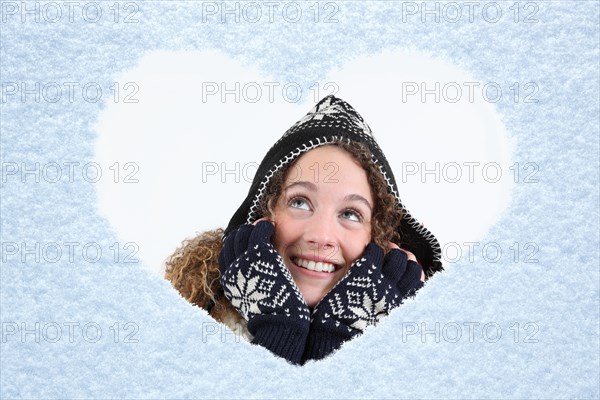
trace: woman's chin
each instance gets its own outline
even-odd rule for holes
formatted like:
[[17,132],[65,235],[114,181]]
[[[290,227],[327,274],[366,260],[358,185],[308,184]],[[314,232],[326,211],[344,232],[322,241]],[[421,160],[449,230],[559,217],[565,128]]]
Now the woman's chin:
[[305,297],[305,301],[309,308],[313,309],[318,303],[319,303],[320,299],[307,299],[306,295]]
[[299,288],[304,298],[307,305],[311,308],[315,307],[318,303],[322,300],[326,293],[322,290],[307,289]]
[[328,291],[331,285],[330,281],[326,283],[321,280],[307,279],[307,277],[300,273],[297,269],[299,267],[291,268],[288,265],[293,279],[308,306],[312,308],[323,298]]

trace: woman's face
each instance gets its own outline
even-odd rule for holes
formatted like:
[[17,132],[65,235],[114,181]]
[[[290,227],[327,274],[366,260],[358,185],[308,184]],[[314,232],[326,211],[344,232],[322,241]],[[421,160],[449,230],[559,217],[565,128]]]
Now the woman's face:
[[337,147],[326,145],[309,151],[301,156],[288,172],[284,183],[282,192],[274,210],[273,221],[275,225],[275,245],[309,306],[314,307],[341,278],[345,275],[353,261],[360,257],[371,238],[371,220],[374,201],[365,170],[345,151]]

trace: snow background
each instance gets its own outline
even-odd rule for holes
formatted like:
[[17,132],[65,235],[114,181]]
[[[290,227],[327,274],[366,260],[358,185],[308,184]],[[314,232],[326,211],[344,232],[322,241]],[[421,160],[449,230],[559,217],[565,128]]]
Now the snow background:
[[[450,11],[438,21],[408,13],[407,3],[320,2],[319,22],[314,21],[312,2],[304,5],[301,21],[290,23],[279,13],[255,23],[228,14],[226,23],[201,11],[222,3],[173,1],[80,3],[70,23],[67,13],[54,23],[53,3],[26,3],[39,17],[12,13],[24,3],[1,3],[1,227],[0,319],[2,323],[0,397],[9,398],[599,398],[599,246],[598,190],[599,2],[520,2],[519,22],[515,22],[513,2],[480,3],[470,23],[464,2],[462,19],[452,23]],[[157,272],[159,263],[186,235],[225,224],[246,194],[248,181],[200,181],[202,162],[258,163],[270,145],[314,104],[310,85],[337,82],[340,96],[350,102],[366,118],[396,171],[409,149],[412,161],[499,161],[506,178],[496,184],[409,183],[404,202],[445,243],[479,241],[472,258],[464,254],[428,283],[419,296],[329,358],[298,368],[274,357],[266,350],[238,340],[204,313],[186,302]],[[398,101],[400,81],[420,80],[497,82],[504,94],[498,102],[427,103]],[[223,81],[299,83],[306,94],[298,104],[285,101],[198,102],[200,82]],[[100,102],[86,101],[76,88],[72,102],[65,94],[55,103],[51,86],[37,101],[33,94],[11,93],[17,83],[32,88],[36,83],[95,83],[103,89]],[[96,184],[82,177],[82,165],[97,161],[103,174]],[[103,10],[97,22],[86,21],[80,14],[85,4],[95,4]],[[124,183],[125,162],[136,162],[138,183]],[[480,10],[487,4],[491,18],[497,5],[504,12],[497,23],[486,22]],[[125,103],[127,81],[138,84],[137,103]],[[526,162],[537,164],[536,182],[523,182]],[[524,102],[528,81],[537,84],[536,103]],[[489,242],[503,250],[499,261],[480,249]],[[40,162],[41,178],[21,171]],[[516,161],[522,166],[517,184],[509,167]],[[323,23],[324,14],[336,9],[336,23]],[[516,102],[509,87],[517,81],[521,90]],[[63,163],[77,163],[71,180]],[[56,179],[52,162],[63,166],[61,179]],[[137,9],[133,23],[123,23],[124,16]],[[119,162],[119,180],[115,184],[113,162]],[[533,23],[522,21],[536,7]],[[115,103],[113,82],[119,82],[119,95]],[[120,12],[115,24],[115,3]]]

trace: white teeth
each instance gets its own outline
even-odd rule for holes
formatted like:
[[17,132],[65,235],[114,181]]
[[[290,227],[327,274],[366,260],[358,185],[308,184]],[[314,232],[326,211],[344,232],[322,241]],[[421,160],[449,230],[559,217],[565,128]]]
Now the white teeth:
[[332,264],[324,262],[315,262],[311,260],[307,260],[298,258],[295,258],[294,261],[296,264],[302,267],[313,271],[330,273],[335,271],[335,266]]

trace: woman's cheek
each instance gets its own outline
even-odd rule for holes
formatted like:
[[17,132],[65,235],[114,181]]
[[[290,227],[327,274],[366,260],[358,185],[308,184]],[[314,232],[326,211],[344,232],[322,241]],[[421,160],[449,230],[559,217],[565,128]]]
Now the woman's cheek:
[[294,247],[294,241],[287,228],[280,223],[275,230],[275,236],[273,240],[275,247],[281,256],[282,255],[287,254],[290,247]]
[[347,256],[346,260],[349,260],[349,264],[351,264],[362,256],[366,247],[367,247],[370,241],[370,234],[363,233],[352,238],[348,238],[344,243],[349,243],[353,244],[352,247],[348,248],[346,252]]

